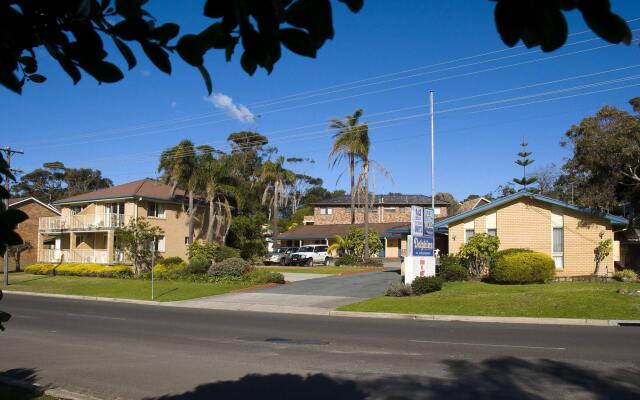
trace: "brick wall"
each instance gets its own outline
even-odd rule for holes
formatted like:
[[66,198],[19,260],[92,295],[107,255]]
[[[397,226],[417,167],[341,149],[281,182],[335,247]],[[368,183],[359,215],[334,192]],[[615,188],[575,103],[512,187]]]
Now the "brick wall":
[[[409,223],[411,218],[411,206],[396,206],[394,212],[384,207],[375,206],[369,214],[369,223],[386,223],[405,222]],[[313,220],[315,225],[341,224],[349,224],[351,221],[351,212],[349,206],[334,206],[329,208],[333,211],[330,215],[326,214],[324,215],[320,213],[321,207],[315,207]],[[356,223],[364,223],[364,210],[361,208],[356,208]],[[447,211],[446,207],[441,207],[441,213],[437,217],[443,217],[447,215]]]
[[37,246],[38,240],[39,218],[42,217],[50,217],[57,216],[56,213],[32,200],[11,207],[11,209],[16,209],[25,212],[30,218],[19,224],[16,231],[22,238],[25,242],[28,241],[34,249],[21,253],[21,263],[23,266],[33,263],[37,261]]
[[[464,242],[464,224],[473,220],[476,234],[486,233],[486,215],[496,212],[497,234],[500,240],[500,249],[515,248],[526,248],[544,253],[552,256],[552,232],[551,217],[552,211],[563,215],[564,235],[564,268],[556,270],[556,276],[576,276],[592,274],[595,269],[594,250],[600,241],[608,238],[613,239],[613,229],[606,219],[562,208],[555,209],[551,205],[531,199],[519,199],[514,202],[493,208],[484,214],[473,216],[449,225],[449,252],[453,254],[457,253]],[[604,266],[608,268],[609,273],[613,273],[613,256],[609,255],[603,262]]]

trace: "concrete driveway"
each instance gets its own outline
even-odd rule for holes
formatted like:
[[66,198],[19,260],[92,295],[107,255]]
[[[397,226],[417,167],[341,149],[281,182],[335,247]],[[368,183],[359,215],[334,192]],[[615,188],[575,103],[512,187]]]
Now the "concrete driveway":
[[176,306],[217,309],[274,312],[306,314],[326,314],[337,307],[384,294],[386,287],[392,282],[400,281],[399,268],[393,263],[389,263],[382,272],[371,272],[340,276],[335,275],[314,277],[308,277],[283,285],[235,293],[176,302]]

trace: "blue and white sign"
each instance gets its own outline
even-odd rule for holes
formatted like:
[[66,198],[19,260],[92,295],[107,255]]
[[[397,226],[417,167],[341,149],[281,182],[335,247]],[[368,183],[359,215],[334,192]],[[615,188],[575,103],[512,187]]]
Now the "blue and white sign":
[[413,257],[434,257],[434,240],[433,236],[410,236],[408,242],[409,248],[408,254]]
[[424,236],[424,208],[416,206],[411,206],[411,235],[416,236]]

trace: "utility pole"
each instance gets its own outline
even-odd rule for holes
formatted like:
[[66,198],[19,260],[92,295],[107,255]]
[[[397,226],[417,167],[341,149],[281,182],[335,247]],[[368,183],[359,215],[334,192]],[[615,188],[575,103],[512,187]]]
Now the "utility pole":
[[431,136],[431,196],[432,210],[435,214],[435,150],[434,135],[435,137],[434,128],[434,92],[429,90],[430,110],[430,114]]
[[[6,158],[7,163],[10,171],[18,171],[11,169],[11,158],[13,154],[24,154],[23,151],[16,150],[12,148],[8,146],[0,150],[5,152]],[[9,284],[8,269],[8,246],[4,251],[3,265],[4,285],[6,288]],[[9,193],[10,189],[10,179],[7,178],[5,181],[5,188]],[[9,206],[9,198],[4,199],[5,210],[8,210]]]

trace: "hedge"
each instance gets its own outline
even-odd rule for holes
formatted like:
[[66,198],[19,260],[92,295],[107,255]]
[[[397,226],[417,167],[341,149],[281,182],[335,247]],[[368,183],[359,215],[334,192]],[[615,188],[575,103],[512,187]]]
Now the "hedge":
[[208,274],[217,277],[240,277],[245,275],[249,273],[254,269],[252,265],[247,261],[241,258],[230,258],[223,261],[214,264],[208,269]]
[[411,285],[411,293],[414,295],[422,295],[438,291],[442,289],[443,284],[443,280],[439,277],[419,277],[415,278]]
[[490,279],[496,283],[515,284],[542,283],[550,281],[555,276],[555,268],[553,260],[550,256],[542,253],[530,251],[531,252],[516,252],[498,257],[495,264],[490,269]]
[[108,266],[96,264],[65,263],[60,265],[52,264],[32,264],[25,268],[26,273],[41,275],[51,275],[76,276],[115,278],[123,278],[130,277],[134,274],[129,266],[122,265]]

